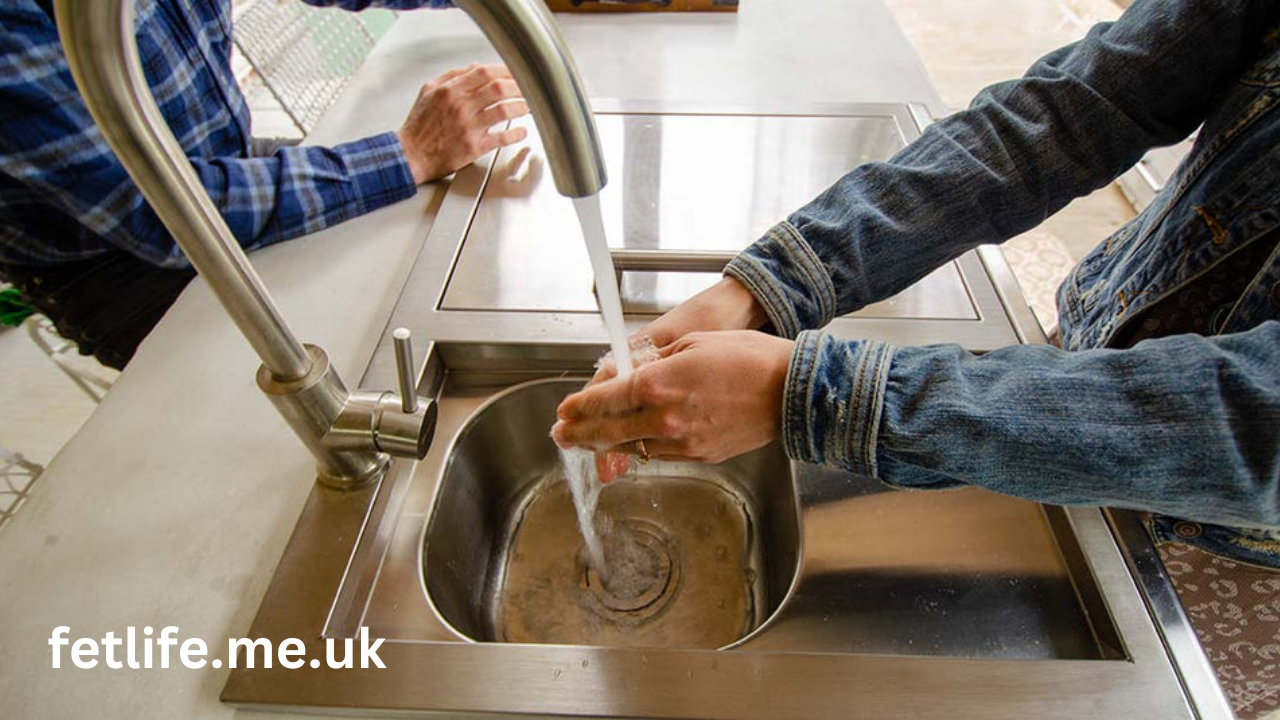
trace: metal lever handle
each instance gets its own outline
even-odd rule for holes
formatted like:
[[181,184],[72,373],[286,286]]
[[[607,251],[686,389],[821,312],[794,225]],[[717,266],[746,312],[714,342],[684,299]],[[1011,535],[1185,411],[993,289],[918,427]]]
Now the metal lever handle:
[[392,331],[399,392],[376,392],[360,391],[349,395],[339,415],[323,439],[327,446],[337,449],[372,447],[378,451],[400,457],[423,458],[429,449],[439,411],[434,400],[418,397],[416,387],[416,368],[408,329],[401,327]]
[[396,365],[402,409],[405,414],[411,415],[417,412],[418,405],[414,375],[415,370],[411,340],[411,333],[407,328],[399,327],[393,331]]
[[630,271],[671,272],[720,272],[739,253],[731,251],[694,251],[635,249],[611,249],[610,253],[614,267],[617,283],[621,286],[623,272]]

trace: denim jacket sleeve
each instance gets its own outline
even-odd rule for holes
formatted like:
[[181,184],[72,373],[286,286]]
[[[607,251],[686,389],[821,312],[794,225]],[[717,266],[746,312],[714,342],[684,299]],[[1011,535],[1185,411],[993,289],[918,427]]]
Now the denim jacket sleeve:
[[1262,50],[1264,28],[1274,27],[1280,4],[1264,0],[1137,0],[1116,23],[1098,25],[1084,39],[1043,57],[1020,79],[992,86],[980,92],[969,109],[931,125],[922,137],[886,162],[860,165],[737,257],[725,271],[743,282],[760,299],[778,332],[789,337],[899,292],[944,263],[982,243],[1002,242],[1036,225],[1074,199],[1106,184],[1135,163],[1148,148],[1184,138],[1202,121],[1218,94]]
[[893,348],[875,341],[842,341],[810,329],[902,290],[938,266],[983,242],[1001,242],[1035,225],[1074,198],[1103,185],[1136,161],[1147,148],[1181,138],[1202,121],[1222,89],[1263,51],[1263,29],[1275,26],[1280,4],[1202,0],[1138,0],[1117,23],[1097,26],[1084,40],[1043,57],[1022,79],[983,90],[969,110],[941,121],[888,162],[860,166],[740,255],[726,270],[754,292],[778,333],[798,339],[787,382],[782,432],[790,456],[803,461],[833,465],[905,486],[938,488],[967,482],[1045,502],[1105,504],[1141,508],[1232,525],[1280,525],[1280,378],[1275,367],[1280,323],[1267,322],[1249,331],[1215,338],[1183,336],[1147,341],[1127,350],[1062,351],[1045,347],[1014,347],[976,357],[955,346]]
[[1220,524],[1252,527],[1280,525],[1280,380],[1275,351],[1280,345],[1280,322],[1269,321],[1245,332],[1215,337],[1181,335],[1145,341],[1125,350],[1064,351],[1048,346],[1013,346],[975,357],[954,345],[891,348],[875,341],[843,341],[813,330],[800,334],[788,378],[783,424],[788,453],[799,460],[833,465],[904,487],[937,488],[973,483],[998,492],[1056,504],[1095,504],[1143,509]]

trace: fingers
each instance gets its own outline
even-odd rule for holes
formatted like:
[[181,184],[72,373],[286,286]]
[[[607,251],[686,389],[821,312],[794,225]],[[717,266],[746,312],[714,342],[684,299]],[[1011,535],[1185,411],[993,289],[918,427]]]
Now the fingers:
[[612,452],[596,453],[595,460],[598,479],[602,484],[606,484],[630,471],[631,467],[631,457],[624,454]]
[[472,72],[481,67],[478,63],[474,63],[467,66],[455,68],[449,70],[424,84],[422,89],[423,93],[433,87],[448,83],[465,74]]
[[682,338],[677,338],[675,341],[657,348],[657,352],[660,359],[665,359],[678,352],[678,347]]
[[480,126],[487,128],[528,114],[529,110],[527,103],[522,100],[515,100],[502,102],[488,107],[477,115],[477,121]]
[[669,316],[665,315],[641,329],[639,335],[647,336],[652,342],[660,354],[662,349],[678,339],[679,335],[671,329],[671,322]]
[[631,380],[610,380],[589,386],[565,399],[557,409],[557,418],[573,421],[594,415],[618,415],[639,409],[632,401]]
[[515,100],[523,98],[514,79],[506,78],[492,81],[481,86],[471,91],[470,100],[472,106],[479,110],[483,109],[504,101]]
[[612,447],[635,441],[641,438],[653,436],[658,429],[652,418],[653,413],[637,413],[629,415],[618,415],[578,420],[558,420],[552,429],[552,437],[561,447]]
[[600,448],[618,446],[640,439],[657,436],[662,428],[662,420],[656,411],[645,410],[624,415],[594,416],[572,421],[560,420],[553,426],[552,433],[553,438],[561,447],[572,446]]
[[502,131],[487,133],[479,142],[477,146],[477,157],[497,148],[504,147],[520,142],[527,136],[527,128],[518,127]]
[[505,66],[493,64],[491,65],[473,65],[463,69],[463,71],[443,83],[449,86],[451,90],[455,90],[464,93],[470,93],[487,84],[498,80],[511,79],[511,74]]
[[430,94],[461,108],[464,113],[477,112],[503,100],[517,99],[521,97],[519,89],[506,67],[499,65],[473,65],[452,69],[424,84],[419,93],[420,100]]

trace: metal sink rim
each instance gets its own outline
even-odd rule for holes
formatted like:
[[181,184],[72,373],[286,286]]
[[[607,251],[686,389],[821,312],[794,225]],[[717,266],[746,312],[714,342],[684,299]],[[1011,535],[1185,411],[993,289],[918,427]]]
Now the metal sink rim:
[[[457,447],[470,429],[493,407],[505,399],[536,386],[574,382],[586,383],[590,378],[571,375],[562,375],[526,380],[506,387],[494,393],[473,410],[452,434],[445,452],[445,462],[436,474],[436,483],[426,515],[426,521],[422,523],[418,535],[415,563],[419,570],[417,577],[419,589],[437,620],[461,641],[475,644],[524,645],[533,647],[564,646],[553,643],[509,643],[477,639],[460,630],[438,606],[427,584],[426,562],[431,531],[436,521],[438,505],[442,496],[444,482],[457,458]],[[794,560],[785,591],[760,622],[734,641],[715,648],[706,648],[700,650],[715,652],[737,649],[769,629],[792,598],[802,578],[804,559],[804,546],[803,519],[795,463],[788,460],[787,481],[790,487],[789,498],[795,521]],[[573,645],[563,647],[586,647],[622,650],[626,648],[604,645]],[[740,497],[743,493],[736,488],[721,488]],[[695,651],[691,648],[671,648],[677,650]]]

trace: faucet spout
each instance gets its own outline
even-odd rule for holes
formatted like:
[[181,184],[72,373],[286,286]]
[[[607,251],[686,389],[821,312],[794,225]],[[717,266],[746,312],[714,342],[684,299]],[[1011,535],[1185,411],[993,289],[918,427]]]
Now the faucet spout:
[[550,11],[542,0],[456,0],[456,4],[471,16],[510,69],[529,105],[543,143],[554,180],[559,193],[570,198],[586,197],[598,193],[608,181],[596,127],[581,79],[566,44]]

